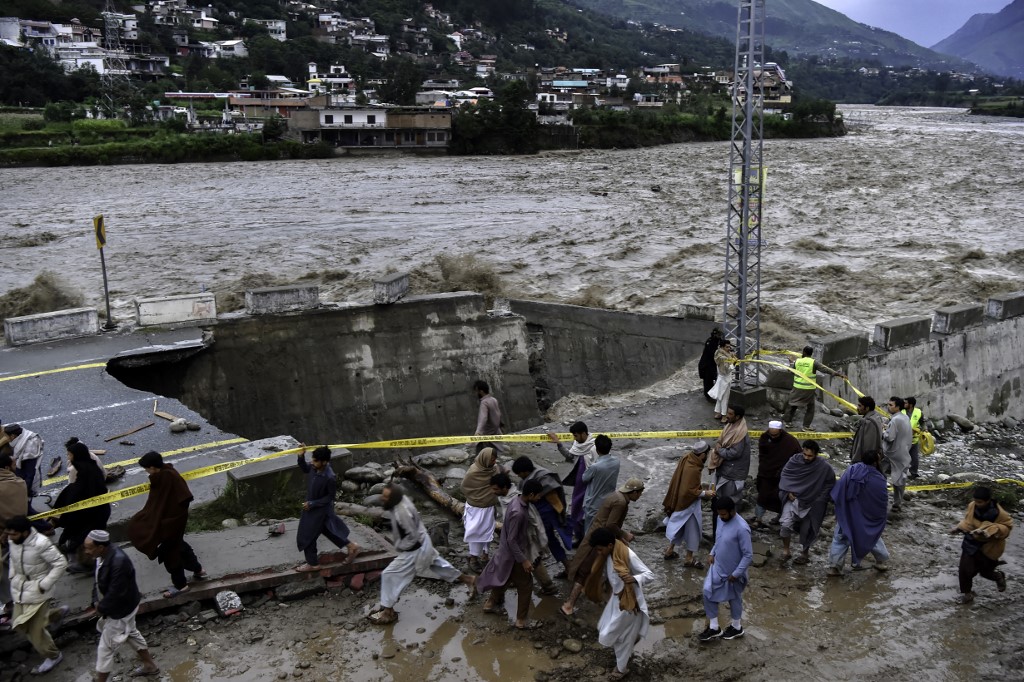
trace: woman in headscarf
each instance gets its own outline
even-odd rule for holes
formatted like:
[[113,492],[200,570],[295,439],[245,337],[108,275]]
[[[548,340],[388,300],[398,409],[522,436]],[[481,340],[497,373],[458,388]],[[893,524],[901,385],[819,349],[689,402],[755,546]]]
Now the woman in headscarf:
[[[93,459],[88,447],[83,443],[75,441],[68,446],[69,465],[75,472],[75,480],[63,489],[55,501],[54,508],[60,508],[107,493],[104,472]],[[55,525],[63,529],[58,543],[68,556],[77,555],[84,542],[86,535],[92,530],[104,530],[111,513],[110,503],[61,514],[53,520]],[[84,563],[78,555],[75,560],[67,570],[72,573],[92,572],[92,567]]]

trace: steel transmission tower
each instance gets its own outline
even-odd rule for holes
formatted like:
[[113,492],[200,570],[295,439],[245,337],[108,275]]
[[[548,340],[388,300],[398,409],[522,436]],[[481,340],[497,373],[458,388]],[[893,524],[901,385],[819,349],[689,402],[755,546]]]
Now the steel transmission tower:
[[130,78],[130,72],[125,63],[125,48],[121,39],[121,23],[112,1],[107,0],[102,16],[104,20],[103,38],[104,58],[104,70],[101,81],[104,114],[109,118],[119,118],[123,113],[124,106],[128,103],[134,93],[134,87]]
[[[729,179],[729,204],[727,221],[723,327],[726,338],[736,338],[737,354],[743,357],[760,350],[760,281],[762,214],[764,171],[762,164],[763,102],[763,79],[760,75],[764,56],[764,34],[765,0],[739,0],[736,47],[732,91],[732,116]],[[744,363],[737,366],[733,384],[739,389],[755,388],[761,384],[757,364]]]

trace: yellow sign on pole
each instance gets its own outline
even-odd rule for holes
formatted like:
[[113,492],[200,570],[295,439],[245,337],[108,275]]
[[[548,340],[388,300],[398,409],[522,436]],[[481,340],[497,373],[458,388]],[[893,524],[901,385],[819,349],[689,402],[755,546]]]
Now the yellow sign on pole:
[[93,220],[96,240],[98,249],[102,250],[106,243],[104,218],[102,214],[95,216]]

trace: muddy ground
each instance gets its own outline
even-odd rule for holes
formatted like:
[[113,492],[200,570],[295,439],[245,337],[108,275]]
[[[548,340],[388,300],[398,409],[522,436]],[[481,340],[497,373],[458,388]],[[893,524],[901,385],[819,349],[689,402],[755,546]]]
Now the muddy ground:
[[[630,512],[626,525],[638,535],[633,547],[659,578],[648,591],[653,627],[633,659],[634,680],[712,679],[719,680],[839,679],[904,680],[1024,680],[1021,566],[1024,551],[1018,528],[1006,554],[1009,590],[999,594],[992,583],[978,579],[976,601],[968,607],[954,605],[959,540],[945,533],[963,514],[967,493],[959,491],[916,493],[902,516],[892,521],[884,536],[893,557],[889,573],[866,571],[837,578],[825,577],[826,537],[819,538],[808,566],[781,565],[776,532],[754,532],[759,555],[746,594],[745,639],[701,645],[695,635],[705,626],[700,598],[703,574],[660,558],[666,540],[657,525],[662,497],[683,443],[676,441],[615,441],[622,464],[620,480],[635,474],[647,480],[647,490]],[[391,680],[556,680],[601,679],[613,665],[613,655],[595,641],[599,606],[585,602],[571,622],[557,613],[568,586],[560,581],[561,597],[535,597],[531,616],[544,624],[529,634],[513,631],[509,617],[483,614],[481,598],[468,603],[465,589],[419,579],[399,602],[399,623],[383,628],[370,625],[363,616],[377,603],[378,584],[372,583],[359,593],[343,587],[289,602],[261,592],[244,596],[248,608],[239,616],[206,620],[197,614],[213,606],[202,602],[139,620],[163,669],[162,679],[182,681],[303,679],[363,682]],[[589,409],[560,417],[554,428],[582,416],[594,432],[714,427],[710,407],[696,391],[660,396],[655,389],[607,399],[575,397],[558,407],[589,405]],[[923,459],[921,483],[932,483],[955,473],[1024,478],[1024,432],[991,423],[964,435],[957,428],[942,435],[936,455]],[[60,635],[66,658],[50,680],[88,680],[97,636],[86,628]],[[460,523],[428,502],[417,502],[428,523],[450,521],[449,547],[441,548],[458,567],[466,565]],[[39,657],[24,649],[2,658],[0,680],[17,680]],[[516,445],[516,449],[563,473],[567,468],[550,445]],[[849,441],[832,441],[825,448],[840,472]],[[820,415],[814,424],[817,430],[843,429],[844,420]],[[749,415],[751,428],[760,430],[773,415],[768,409]],[[115,670],[123,676],[134,664],[126,648]],[[831,533],[832,518],[822,536]]]

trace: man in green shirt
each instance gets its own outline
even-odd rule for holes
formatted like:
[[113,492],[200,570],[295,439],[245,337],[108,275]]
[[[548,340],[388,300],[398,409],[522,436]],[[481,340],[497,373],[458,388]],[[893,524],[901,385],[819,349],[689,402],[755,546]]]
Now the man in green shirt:
[[916,407],[916,397],[908,397],[904,399],[905,407],[903,411],[909,418],[913,435],[910,451],[911,462],[908,474],[908,478],[918,478],[919,456],[920,452],[919,447],[921,430],[919,425],[923,417],[922,409]]
[[799,407],[805,407],[803,426],[806,431],[810,429],[814,418],[816,405],[816,374],[821,371],[834,377],[847,378],[844,374],[835,371],[817,362],[812,358],[813,350],[812,346],[804,346],[802,357],[792,362],[795,371],[792,390],[788,402],[788,408],[783,420],[788,425],[792,422]]

